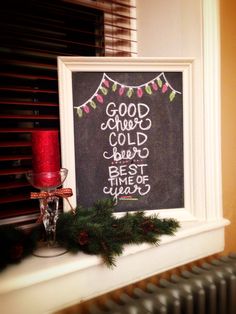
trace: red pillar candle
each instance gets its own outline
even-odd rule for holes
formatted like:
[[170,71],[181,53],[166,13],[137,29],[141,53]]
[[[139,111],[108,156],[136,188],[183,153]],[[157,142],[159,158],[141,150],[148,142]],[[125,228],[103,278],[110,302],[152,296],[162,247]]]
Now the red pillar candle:
[[[37,185],[43,187],[43,186],[47,187],[59,184],[59,176],[60,164],[60,150],[59,145],[58,130],[51,130],[47,131],[45,130],[41,131],[37,130],[32,132],[32,158],[33,158],[32,162],[33,170],[34,174],[38,174],[37,177]],[[45,175],[43,178],[39,173],[49,173],[50,171],[51,175]]]

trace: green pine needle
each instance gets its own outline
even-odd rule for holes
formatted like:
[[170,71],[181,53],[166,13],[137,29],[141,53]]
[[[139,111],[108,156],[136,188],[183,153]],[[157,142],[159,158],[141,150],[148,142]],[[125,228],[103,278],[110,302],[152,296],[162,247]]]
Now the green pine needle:
[[125,245],[130,244],[137,244],[148,243],[152,245],[159,245],[160,241],[160,236],[164,234],[170,235],[174,235],[175,231],[179,228],[179,223],[174,219],[159,219],[157,215],[146,216],[145,212],[141,211],[133,213],[127,213],[120,217],[114,216],[114,201],[111,199],[106,199],[95,202],[94,206],[86,209],[80,206],[76,210],[75,216],[71,213],[61,214],[58,220],[57,227],[57,240],[68,249],[74,252],[79,251],[89,254],[93,254],[100,255],[107,266],[111,267],[115,266],[116,257],[122,254]]
[[[86,208],[79,206],[75,209],[75,213],[69,212],[60,214],[57,221],[56,238],[60,245],[66,248],[70,252],[75,253],[80,251],[87,254],[100,255],[107,266],[113,268],[116,264],[116,258],[122,254],[126,245],[148,243],[152,245],[159,245],[161,235],[173,235],[180,226],[179,222],[174,219],[161,219],[156,215],[146,216],[145,212],[141,211],[133,213],[127,213],[120,217],[114,216],[114,208],[115,204],[112,199],[106,199],[102,200],[98,200],[92,207]],[[39,239],[39,233],[36,229],[30,234],[24,234],[23,231],[17,229],[13,226],[6,227],[2,226],[0,229],[0,247],[1,251],[0,264],[0,268],[4,268],[7,264],[20,261],[24,257],[31,253]]]

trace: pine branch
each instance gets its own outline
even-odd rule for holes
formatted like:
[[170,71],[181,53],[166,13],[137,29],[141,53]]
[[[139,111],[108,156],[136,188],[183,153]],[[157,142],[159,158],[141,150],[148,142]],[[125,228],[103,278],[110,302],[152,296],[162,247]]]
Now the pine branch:
[[[156,215],[146,216],[143,211],[132,213],[127,213],[121,217],[114,216],[114,202],[110,199],[104,200],[98,200],[92,207],[86,208],[79,206],[76,208],[75,213],[69,212],[60,214],[57,221],[56,238],[60,245],[65,247],[69,252],[76,252],[80,251],[89,254],[100,255],[107,266],[111,268],[115,266],[116,257],[122,255],[125,245],[136,244],[148,243],[154,245],[159,245],[161,235],[173,235],[180,226],[179,222],[174,219],[161,219]],[[39,238],[36,232],[26,235],[12,226],[7,228],[0,227],[0,248],[1,252],[0,263],[0,268],[10,263],[19,261],[33,250]]]

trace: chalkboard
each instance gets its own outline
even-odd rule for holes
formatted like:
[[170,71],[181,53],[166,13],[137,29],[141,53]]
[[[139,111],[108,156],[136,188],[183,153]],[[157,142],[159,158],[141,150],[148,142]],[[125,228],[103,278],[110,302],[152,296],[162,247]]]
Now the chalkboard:
[[182,72],[72,72],[73,107],[76,185],[77,204],[90,207],[96,200],[111,197],[116,201],[115,212],[177,208],[184,208],[183,114],[183,81]]

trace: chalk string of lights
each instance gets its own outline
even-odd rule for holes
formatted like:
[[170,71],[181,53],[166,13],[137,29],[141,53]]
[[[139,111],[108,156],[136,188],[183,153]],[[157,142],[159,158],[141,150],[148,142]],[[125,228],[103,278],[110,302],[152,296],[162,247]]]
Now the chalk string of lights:
[[149,95],[153,94],[155,92],[159,91],[164,94],[169,92],[169,101],[172,102],[177,94],[181,94],[181,92],[174,89],[168,81],[163,71],[159,75],[152,79],[147,82],[140,85],[126,85],[112,79],[107,73],[103,73],[101,80],[96,90],[92,96],[82,104],[78,106],[73,106],[77,111],[78,117],[81,118],[85,112],[85,115],[89,113],[91,108],[96,110],[97,104],[104,104],[104,98],[108,93],[111,88],[111,92],[118,92],[119,96],[125,95],[129,98],[135,95],[140,99],[145,93]]

